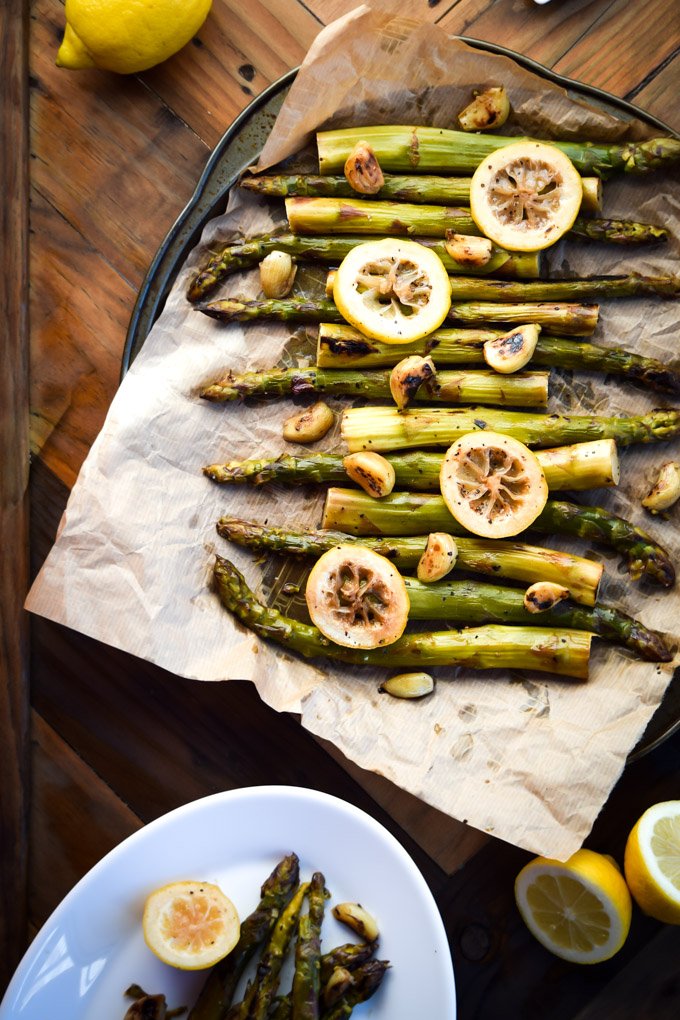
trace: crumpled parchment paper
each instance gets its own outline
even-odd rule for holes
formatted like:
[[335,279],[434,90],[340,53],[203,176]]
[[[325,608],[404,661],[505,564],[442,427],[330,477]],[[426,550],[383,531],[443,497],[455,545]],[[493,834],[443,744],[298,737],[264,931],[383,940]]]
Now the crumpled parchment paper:
[[[303,726],[336,744],[352,760],[383,775],[448,814],[528,850],[564,859],[580,846],[669,682],[673,667],[638,662],[620,650],[596,641],[587,685],[534,674],[479,674],[439,670],[436,694],[421,702],[403,702],[377,694],[377,674],[355,668],[306,663],[256,639],[224,611],[210,585],[215,551],[232,558],[255,589],[279,592],[290,568],[280,562],[267,565],[218,538],[214,522],[224,514],[300,528],[319,524],[322,496],[310,489],[217,487],[201,475],[201,466],[222,460],[272,455],[284,450],[280,422],[291,410],[289,401],[220,407],[200,401],[199,390],[226,371],[297,363],[301,354],[287,327],[274,324],[221,325],[193,310],[184,297],[188,280],[216,241],[264,231],[283,220],[281,205],[234,190],[226,214],[209,224],[200,245],[183,269],[164,310],[120,388],[70,498],[56,542],[28,598],[27,608],[187,677],[205,681],[252,679],[263,699],[276,710],[301,713]],[[305,147],[317,127],[380,122],[449,125],[475,88],[504,82],[513,102],[512,130],[550,137],[622,138],[650,134],[645,124],[620,120],[527,72],[510,60],[471,49],[435,27],[362,6],[322,31],[309,52],[264,149],[261,165],[270,165]],[[644,179],[619,178],[605,185],[606,214],[667,224],[675,237],[670,247],[630,250],[566,241],[551,253],[553,272],[574,275],[624,271],[665,272],[677,266],[680,214],[678,180],[661,174]],[[648,299],[604,303],[596,342],[624,347],[669,361],[675,354],[677,303]],[[661,446],[623,450],[620,489],[584,496],[650,529],[680,561],[677,511],[668,522],[647,518],[638,503],[669,450]],[[556,371],[550,409],[603,414],[639,413],[670,401],[596,377]],[[661,632],[679,635],[679,593],[630,583],[616,559],[600,549],[590,553],[607,561],[602,600],[621,607]],[[216,295],[257,294],[256,272],[227,278]],[[321,448],[341,449],[337,430]],[[590,555],[584,542],[561,545]]]

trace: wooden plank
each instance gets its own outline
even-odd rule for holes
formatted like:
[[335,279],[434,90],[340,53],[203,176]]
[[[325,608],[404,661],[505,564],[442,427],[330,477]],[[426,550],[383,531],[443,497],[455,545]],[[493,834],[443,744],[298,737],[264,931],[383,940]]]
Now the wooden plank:
[[613,0],[562,0],[539,6],[527,0],[520,2],[516,0],[460,0],[438,23],[453,34],[465,35],[504,46],[526,55],[548,67],[552,67],[579,39],[611,4]]
[[153,254],[192,193],[209,151],[197,135],[136,78],[95,71],[68,71],[55,67],[56,40],[63,30],[63,8],[57,0],[35,0],[31,52],[32,182],[57,210],[108,260],[121,276],[137,288],[142,281]]
[[677,100],[680,92],[680,53],[665,65],[661,71],[655,74],[638,89],[631,90],[627,98],[638,106],[652,113],[680,134],[680,105]]
[[145,73],[141,78],[212,147],[241,110],[271,82],[302,62],[306,52],[321,27],[320,23],[302,4],[288,0],[251,0],[246,5],[239,0],[223,0],[218,4],[214,4],[209,17],[193,42],[170,60]]
[[[407,5],[401,7],[390,0],[388,4],[382,0],[383,5],[389,7],[397,16],[401,15],[422,20],[435,21],[443,16],[452,6],[451,0],[413,0]],[[357,8],[359,4],[354,0],[299,0],[307,8],[325,25]],[[381,4],[381,0],[370,5],[378,8]]]
[[649,0],[645,3],[643,18],[639,7],[624,0],[616,0],[588,31],[582,36],[555,65],[555,70],[570,77],[574,77],[623,97],[632,90],[680,46],[680,10],[676,4],[669,7],[668,0]]
[[30,819],[30,870],[33,880],[30,888],[29,917],[32,924],[41,925],[81,877],[112,849],[142,826],[142,822],[110,789],[106,782],[89,768],[49,725],[34,711],[31,721],[32,749],[32,788]]
[[72,486],[81,465],[104,420],[107,409],[118,386],[122,350],[128,321],[135,298],[135,290],[34,188],[31,212],[31,308],[32,328],[31,351],[31,441],[33,456],[40,455],[65,484]]
[[6,0],[0,7],[0,65],[4,82],[0,95],[0,177],[2,192],[0,211],[0,306],[3,316],[3,353],[0,377],[0,435],[2,469],[0,473],[0,732],[0,766],[2,777],[0,808],[0,988],[7,983],[22,953],[27,932],[26,899],[27,870],[26,866],[28,742],[27,738],[28,716],[27,620],[22,608],[28,577],[28,330],[27,307],[28,110],[27,75],[28,4],[23,0]]

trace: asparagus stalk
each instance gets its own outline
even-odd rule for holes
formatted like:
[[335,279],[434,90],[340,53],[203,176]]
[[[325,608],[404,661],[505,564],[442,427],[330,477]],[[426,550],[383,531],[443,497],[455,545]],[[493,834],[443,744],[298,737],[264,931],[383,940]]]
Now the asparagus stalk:
[[366,449],[381,451],[426,446],[449,446],[463,435],[473,431],[488,429],[509,435],[532,447],[547,447],[610,438],[622,446],[668,440],[680,434],[680,409],[657,409],[645,415],[626,417],[543,415],[497,409],[451,408],[409,409],[399,412],[393,407],[347,408],[342,417],[342,436],[351,452]]
[[320,977],[320,958],[321,928],[323,920],[326,896],[324,875],[315,871],[310,882],[308,895],[309,903],[309,912],[301,917],[295,955],[295,969],[292,990],[292,1020],[318,1020],[319,1012]]
[[[205,388],[199,395],[210,402],[228,402],[258,396],[272,399],[316,393],[370,398],[391,399],[389,371],[373,372],[330,370],[312,367],[300,369],[273,369],[241,374],[229,373],[223,378]],[[415,400],[442,403],[473,403],[532,408],[543,408],[547,407],[549,372],[526,372],[505,376],[492,371],[477,371],[440,371],[432,382],[421,387]]]
[[[350,326],[324,323],[319,326],[316,363],[319,368],[373,368],[392,367],[405,356],[431,354],[437,365],[484,365],[483,344],[502,334],[502,330],[464,329],[441,329],[418,341],[401,345],[388,344],[368,338]],[[680,394],[680,373],[656,359],[648,358],[617,348],[604,348],[582,341],[576,343],[564,338],[541,335],[528,368],[541,367],[604,372],[657,391]]]
[[321,957],[320,976],[320,981],[322,988],[326,984],[335,969],[339,967],[353,971],[369,960],[375,951],[377,943],[346,943],[331,950]]
[[[371,198],[379,200],[391,200],[418,204],[469,205],[471,176],[453,177],[426,175],[394,175],[384,174],[384,186]],[[358,199],[358,195],[344,176],[330,176],[295,174],[280,174],[243,177],[240,182],[240,186],[253,192],[271,197],[329,197]],[[592,215],[602,211],[602,184],[599,178],[582,178],[583,189],[582,214]]]
[[352,1014],[355,1006],[370,999],[377,990],[381,983],[389,965],[387,961],[371,960],[358,969],[355,975],[355,982],[336,1003],[322,1014],[322,1020],[344,1020]]
[[[310,453],[298,457],[285,454],[272,458],[263,458],[210,465],[203,469],[204,474],[215,482],[224,484],[249,482],[260,485],[272,482],[294,484],[322,483],[345,484],[349,481],[341,455],[329,453]],[[572,490],[577,491],[618,484],[619,468],[616,444],[611,438],[538,451],[536,455],[543,470],[550,491]],[[439,476],[444,454],[437,452],[414,451],[402,454],[385,454],[394,469],[396,487],[422,491],[439,491]]]
[[[441,496],[427,493],[395,492],[377,501],[361,491],[331,487],[327,493],[322,524],[323,528],[334,529],[358,535],[422,535],[441,530],[459,536],[468,534],[450,513]],[[544,509],[531,526],[532,531],[547,534],[565,534],[609,546],[625,557],[630,575],[635,581],[643,575],[664,587],[671,587],[675,580],[675,571],[667,552],[645,531],[601,508],[578,505],[563,501],[548,500]]]
[[239,940],[236,946],[228,956],[211,969],[187,1020],[221,1020],[231,1004],[236,987],[245,969],[257,950],[270,935],[279,916],[299,883],[299,862],[296,854],[289,854],[279,863],[261,887],[261,898],[257,907],[241,924]]
[[[341,173],[346,159],[357,142],[364,140],[372,147],[383,171],[437,173],[442,172],[473,173],[483,158],[502,146],[524,139],[486,134],[478,134],[433,127],[389,125],[341,129],[316,133],[321,175]],[[550,141],[566,154],[582,175],[594,175],[605,179],[617,172],[641,174],[668,167],[680,158],[680,139],[662,137],[638,142],[606,143]]]
[[[449,230],[468,235],[481,235],[480,231],[467,207],[383,201],[366,201],[356,196],[352,198],[286,198],[285,203],[290,230],[299,235],[355,234],[388,236],[417,234],[427,237],[443,238]],[[571,236],[584,240],[630,245],[667,240],[669,232],[650,224],[624,220],[578,217],[569,232]]]
[[[505,303],[477,302],[452,304],[448,319],[471,325],[482,323],[498,323],[521,324],[534,322],[561,335],[588,336],[595,331],[600,310],[597,305],[589,304],[543,302]],[[332,323],[344,323],[343,318],[333,302],[327,299],[304,299],[300,298],[245,300],[228,298],[196,306],[196,310],[224,322],[269,320],[289,322]]]
[[[214,289],[220,281],[231,274],[257,265],[266,255],[275,250],[283,251],[301,260],[334,264],[339,264],[351,249],[367,239],[362,235],[311,237],[286,233],[280,233],[246,239],[226,246],[211,257],[205,266],[191,281],[187,294],[188,299],[193,302],[199,301]],[[419,242],[432,248],[441,259],[449,273],[483,275],[493,273],[497,275],[522,278],[535,278],[541,275],[541,252],[512,253],[494,246],[490,260],[485,266],[477,267],[467,266],[453,260],[447,252],[443,240],[429,238],[416,238]]]
[[[573,600],[590,607],[595,604],[603,570],[602,564],[575,555],[516,542],[493,541],[461,536],[456,540],[458,555],[454,569],[496,578],[503,577],[529,585],[537,581],[552,581],[568,587]],[[366,546],[390,559],[402,572],[415,569],[427,543],[427,535],[388,537],[359,536],[332,530],[297,532],[225,517],[218,522],[217,531],[226,539],[259,552],[276,552],[288,555],[319,558],[325,551],[338,545],[355,543]]]
[[537,281],[513,281],[451,277],[452,301],[575,301],[629,297],[651,294],[666,297],[676,297],[680,291],[680,276],[650,277],[635,273],[621,276],[603,276],[580,279]]
[[438,666],[477,669],[530,669],[587,680],[591,633],[567,629],[532,627],[511,627],[492,625],[456,631],[418,633],[405,635],[391,645],[368,650],[343,647],[329,642],[316,627],[289,618],[259,602],[236,567],[229,561],[217,556],[214,571],[217,590],[224,606],[246,626],[259,636],[273,641],[308,658],[327,658],[348,663],[389,668],[412,667],[420,669]]

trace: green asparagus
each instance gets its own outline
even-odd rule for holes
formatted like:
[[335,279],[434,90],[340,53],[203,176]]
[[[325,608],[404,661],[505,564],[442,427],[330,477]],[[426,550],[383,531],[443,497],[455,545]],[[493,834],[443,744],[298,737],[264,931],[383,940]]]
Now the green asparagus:
[[[534,322],[560,335],[575,336],[591,336],[597,325],[600,310],[596,304],[541,302],[507,303],[490,302],[471,302],[452,305],[447,319],[471,325],[490,323],[524,324]],[[198,311],[223,322],[269,320],[289,322],[343,323],[344,319],[333,302],[327,299],[288,298],[284,299],[249,299],[229,298],[195,306]]]
[[[496,578],[507,578],[529,585],[539,580],[560,583],[568,587],[573,600],[588,606],[595,604],[603,570],[601,563],[571,554],[517,542],[484,540],[472,537],[458,537],[456,541],[458,554],[454,569]],[[370,548],[391,560],[401,572],[414,570],[425,549],[428,534],[384,537],[359,536],[336,530],[297,532],[249,522],[234,518],[222,517],[216,528],[221,536],[239,545],[263,552],[276,552],[288,555],[318,558],[323,553],[336,546],[356,543]]]
[[388,961],[371,960],[358,969],[354,975],[355,981],[337,1002],[322,1014],[322,1020],[344,1020],[351,1015],[355,1006],[370,999],[380,985],[389,966]]
[[[212,402],[228,402],[256,396],[272,399],[316,393],[357,397],[390,399],[390,372],[371,371],[329,370],[312,367],[298,369],[273,369],[239,374],[231,373],[202,390],[201,397]],[[542,371],[517,373],[505,376],[489,370],[476,371],[442,371],[437,373],[436,378],[422,386],[415,398],[416,402],[427,401],[441,403],[475,403],[511,407],[542,408],[547,407],[549,373]]]
[[316,627],[293,620],[259,602],[236,567],[227,560],[217,556],[214,571],[217,591],[224,606],[246,626],[259,636],[273,641],[308,658],[327,658],[348,663],[389,668],[406,667],[425,668],[439,666],[452,668],[463,667],[474,669],[531,669],[579,679],[587,679],[592,634],[583,631],[535,627],[512,627],[489,625],[465,630],[407,634],[391,645],[367,650],[344,647],[330,643]]
[[[444,531],[455,535],[468,534],[450,513],[441,495],[395,491],[378,501],[357,490],[331,487],[327,492],[322,527],[355,534],[379,536],[428,534],[434,531]],[[601,508],[578,505],[563,501],[548,500],[543,510],[531,526],[531,530],[546,534],[566,534],[612,547],[625,558],[630,575],[635,580],[643,576],[665,587],[671,587],[675,580],[675,570],[667,552],[645,531]]]
[[[319,327],[316,363],[318,367],[355,369],[391,367],[408,355],[431,355],[437,365],[484,365],[483,344],[501,335],[502,330],[440,329],[421,340],[401,345],[388,344],[367,338],[351,326],[322,323]],[[540,335],[532,358],[527,368],[540,367],[602,372],[616,376],[649,389],[680,395],[680,372],[655,359],[645,357],[617,348],[604,348],[582,341],[577,343],[565,338]]]
[[295,969],[292,990],[292,1020],[318,1020],[319,1012],[320,977],[320,957],[321,931],[327,894],[323,874],[317,872],[312,875],[308,893],[309,911],[300,918],[299,931],[295,954]]
[[[525,140],[521,138],[472,133],[434,127],[388,125],[341,129],[316,133],[321,175],[340,173],[354,145],[363,140],[370,145],[384,171],[429,173],[449,172],[471,174],[486,155],[505,145]],[[661,137],[637,142],[605,143],[558,141],[549,142],[565,153],[582,175],[594,175],[605,179],[617,172],[640,174],[669,167],[680,158],[680,139]]]
[[498,409],[472,408],[439,408],[407,409],[401,412],[392,407],[347,408],[342,417],[342,436],[351,452],[366,449],[381,451],[427,446],[449,446],[464,434],[485,429],[510,435],[530,447],[547,447],[610,438],[622,446],[668,440],[680,435],[680,409],[657,409],[645,415],[626,417],[612,417],[564,415],[542,415]]

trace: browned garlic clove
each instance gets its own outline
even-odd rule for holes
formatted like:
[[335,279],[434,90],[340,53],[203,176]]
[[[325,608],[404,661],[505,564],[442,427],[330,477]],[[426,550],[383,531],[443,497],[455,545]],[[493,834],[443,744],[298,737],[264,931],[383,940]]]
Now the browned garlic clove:
[[328,1008],[332,1007],[354,982],[353,974],[346,968],[342,967],[335,967],[323,990],[323,998],[325,1006]]
[[331,409],[323,402],[318,402],[310,407],[286,419],[283,424],[283,437],[287,442],[306,443],[312,443],[324,437],[334,423],[334,415]]
[[367,451],[362,451],[345,456],[343,460],[343,466],[349,477],[364,489],[368,495],[378,498],[385,496],[391,493],[394,487],[396,479],[393,466],[387,459],[378,453]]
[[462,130],[471,132],[488,130],[502,126],[506,121],[510,112],[510,104],[505,88],[501,86],[490,88],[482,92],[474,93],[475,98],[461,112],[458,116],[458,121]]
[[399,410],[404,409],[416,395],[420,387],[427,381],[433,379],[436,373],[434,364],[430,356],[423,357],[418,355],[413,355],[403,359],[393,369],[390,376],[390,390],[393,398]]
[[503,374],[509,374],[519,371],[532,359],[537,343],[541,327],[536,324],[533,323],[519,326],[496,338],[485,343],[483,349],[484,358],[487,364],[496,371]]
[[524,605],[528,612],[536,614],[550,610],[560,602],[569,597],[569,589],[553,582],[543,581],[531,585],[526,591],[524,597]]
[[482,267],[488,263],[493,253],[493,244],[488,238],[469,235],[459,234],[451,230],[447,230],[445,244],[446,251],[452,259],[460,265],[472,267]]
[[657,480],[649,493],[642,501],[642,505],[652,513],[656,513],[668,509],[675,504],[680,497],[680,464],[673,462],[667,462],[661,466]]
[[412,672],[393,676],[384,681],[378,688],[381,693],[386,693],[394,697],[402,699],[415,699],[423,697],[431,693],[434,689],[434,681],[431,675],[424,672]]
[[359,903],[341,903],[332,908],[332,912],[335,918],[348,926],[367,942],[373,942],[378,938],[379,932],[375,919]]
[[419,581],[426,583],[434,582],[443,578],[452,570],[456,563],[458,550],[455,540],[449,533],[431,533],[428,537],[426,547],[417,565],[417,577]]
[[260,263],[259,267],[261,288],[267,298],[282,298],[289,294],[293,284],[297,269],[289,253],[276,250],[269,253]]
[[354,147],[347,159],[344,168],[345,177],[353,190],[361,194],[375,194],[384,186],[384,177],[376,156],[370,145],[365,141],[359,141]]

